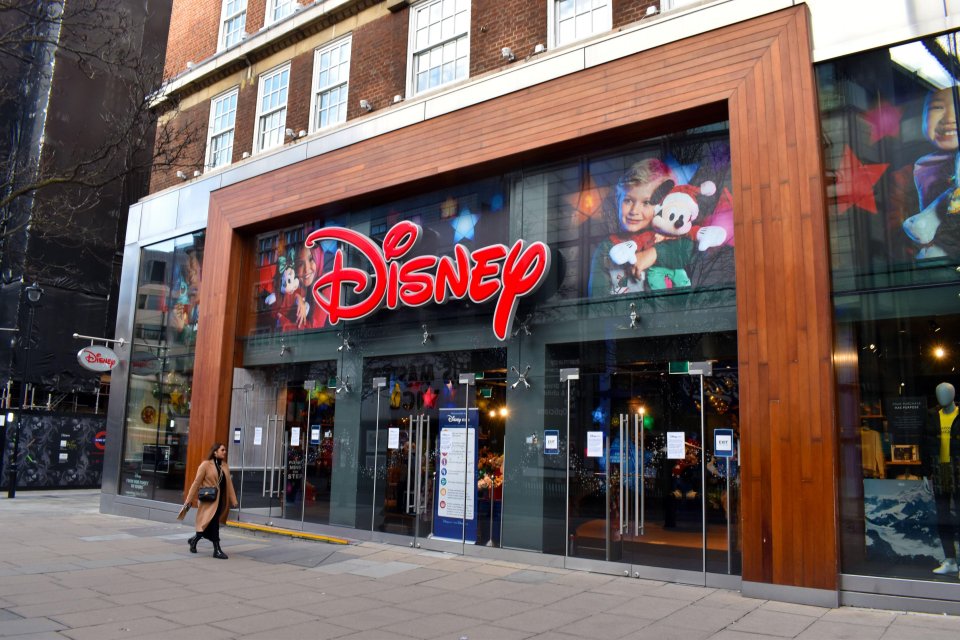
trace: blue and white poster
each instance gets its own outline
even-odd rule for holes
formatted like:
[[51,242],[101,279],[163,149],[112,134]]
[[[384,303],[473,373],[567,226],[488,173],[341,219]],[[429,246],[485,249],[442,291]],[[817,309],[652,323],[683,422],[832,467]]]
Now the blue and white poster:
[[439,412],[439,443],[435,492],[435,511],[433,537],[475,543],[477,532],[477,515],[475,506],[476,492],[476,472],[478,453],[478,437],[479,415],[477,408],[470,409],[465,420],[465,409],[441,408]]

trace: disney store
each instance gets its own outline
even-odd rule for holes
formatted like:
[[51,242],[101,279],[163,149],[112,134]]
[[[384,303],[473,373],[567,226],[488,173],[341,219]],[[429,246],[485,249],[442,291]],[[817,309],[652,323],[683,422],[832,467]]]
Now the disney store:
[[[824,605],[841,603],[959,612],[960,429],[954,395],[960,335],[956,76],[959,68],[954,33],[812,64],[806,10],[801,6],[625,56],[493,97],[456,96],[457,108],[401,126],[391,119],[415,101],[352,126],[349,144],[332,135],[297,156],[288,148],[139,203],[142,222],[125,255],[118,335],[132,340],[124,390],[112,396],[102,511],[172,521],[197,465],[213,442],[225,442],[240,504],[230,519],[427,549],[741,590],[747,595]],[[151,209],[176,211],[174,230],[145,233]]]

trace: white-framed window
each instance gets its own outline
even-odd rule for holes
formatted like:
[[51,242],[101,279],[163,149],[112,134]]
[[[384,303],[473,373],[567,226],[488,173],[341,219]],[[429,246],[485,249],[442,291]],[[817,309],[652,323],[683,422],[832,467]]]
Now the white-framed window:
[[345,122],[346,118],[352,37],[348,36],[317,50],[315,56],[310,121],[310,130],[314,131],[329,126]]
[[257,115],[255,126],[254,153],[281,145],[284,140],[284,132],[286,123],[287,103],[290,74],[290,63],[264,74],[260,78],[258,94]]
[[205,166],[208,170],[230,164],[232,160],[238,93],[238,87],[212,99],[209,121]]
[[612,0],[549,0],[548,9],[548,37],[551,47],[562,46],[612,29]]
[[265,24],[269,25],[274,23],[293,13],[297,3],[296,0],[268,0],[266,9]]
[[469,76],[469,50],[470,0],[427,0],[411,7],[410,40],[408,66],[409,71],[408,94],[413,95]]
[[218,50],[222,50],[230,47],[240,42],[245,32],[245,24],[247,4],[247,0],[223,0],[222,5],[221,21],[218,42],[219,43]]

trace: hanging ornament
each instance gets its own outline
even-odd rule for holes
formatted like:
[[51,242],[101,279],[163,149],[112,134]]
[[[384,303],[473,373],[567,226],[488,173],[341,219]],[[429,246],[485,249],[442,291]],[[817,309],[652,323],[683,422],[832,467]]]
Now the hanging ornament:
[[401,405],[402,397],[401,389],[399,383],[395,383],[392,391],[390,397],[390,404],[391,408],[395,409],[399,409]]
[[435,408],[435,406],[438,396],[431,387],[428,387],[423,395],[423,403],[424,407],[429,408]]

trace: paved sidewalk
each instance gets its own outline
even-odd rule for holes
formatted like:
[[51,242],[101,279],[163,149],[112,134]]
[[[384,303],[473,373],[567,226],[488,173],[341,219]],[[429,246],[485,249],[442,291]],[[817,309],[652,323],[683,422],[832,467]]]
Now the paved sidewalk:
[[485,560],[370,543],[340,546],[225,530],[223,545],[231,560],[214,560],[208,542],[200,541],[201,554],[189,554],[186,541],[193,527],[98,514],[99,495],[96,491],[20,492],[15,500],[0,499],[0,637],[111,640],[115,638],[196,639],[408,639],[478,640],[671,639],[761,640],[765,638],[918,640],[960,638],[960,618],[848,608],[826,609],[745,598],[734,592]]

